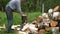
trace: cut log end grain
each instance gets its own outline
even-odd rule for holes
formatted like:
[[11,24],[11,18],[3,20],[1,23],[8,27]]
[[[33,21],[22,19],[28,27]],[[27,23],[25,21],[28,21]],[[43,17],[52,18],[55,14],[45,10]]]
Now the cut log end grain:
[[50,25],[52,26],[50,27],[55,27],[57,25],[55,21],[51,21]]
[[44,29],[40,29],[42,30],[39,30],[38,34],[44,34],[45,30]]
[[59,10],[59,6],[57,6],[52,10],[57,11]]

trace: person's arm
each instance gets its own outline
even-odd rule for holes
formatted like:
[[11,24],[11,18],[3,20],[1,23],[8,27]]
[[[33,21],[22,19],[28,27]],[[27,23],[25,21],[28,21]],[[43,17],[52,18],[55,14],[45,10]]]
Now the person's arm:
[[22,17],[24,14],[21,9],[21,3],[20,2],[16,2],[16,7],[17,11],[21,14]]

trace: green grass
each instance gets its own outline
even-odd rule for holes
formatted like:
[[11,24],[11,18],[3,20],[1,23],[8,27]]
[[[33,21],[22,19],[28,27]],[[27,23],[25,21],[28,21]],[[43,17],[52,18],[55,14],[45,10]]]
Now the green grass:
[[[42,12],[27,12],[26,15],[27,13],[28,22],[32,22],[34,19],[36,17],[42,14],[40,13]],[[14,12],[13,15],[13,24],[21,24],[21,18],[20,14]],[[7,20],[6,13],[4,12],[0,12],[0,25],[5,24],[7,25]],[[0,33],[2,34],[6,34],[5,31],[6,30],[2,30]],[[9,33],[11,34],[15,34],[15,32],[13,33]]]

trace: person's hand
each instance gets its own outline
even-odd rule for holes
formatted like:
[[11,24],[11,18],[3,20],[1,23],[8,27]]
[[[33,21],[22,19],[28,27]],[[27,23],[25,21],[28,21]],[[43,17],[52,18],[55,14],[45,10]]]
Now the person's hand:
[[26,14],[22,14],[21,16],[26,16]]
[[21,10],[20,15],[22,16],[26,16],[26,14],[24,14]]

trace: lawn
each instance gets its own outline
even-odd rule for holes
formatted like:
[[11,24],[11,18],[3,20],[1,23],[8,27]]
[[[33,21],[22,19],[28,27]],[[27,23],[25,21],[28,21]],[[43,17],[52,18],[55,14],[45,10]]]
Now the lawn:
[[[41,12],[38,11],[38,12],[27,12],[26,14],[27,14],[28,22],[32,22],[34,20],[34,18],[38,16],[41,15]],[[13,24],[21,24],[21,16],[17,13],[16,12],[13,12]],[[0,26],[2,26],[3,24],[6,24],[7,27],[7,18],[5,12],[0,12]],[[1,34],[8,34],[6,33],[6,29],[3,30],[2,31],[0,31]],[[17,32],[16,31],[9,34],[17,34]],[[15,32],[16,32],[16,33]]]

